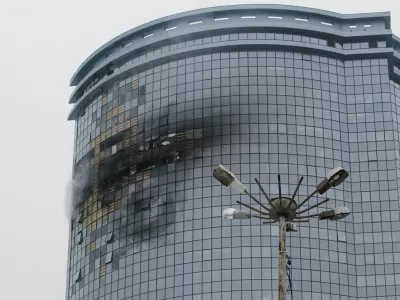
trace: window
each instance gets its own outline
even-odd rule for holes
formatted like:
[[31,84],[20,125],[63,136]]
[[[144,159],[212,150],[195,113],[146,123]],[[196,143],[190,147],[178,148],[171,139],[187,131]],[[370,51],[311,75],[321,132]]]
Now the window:
[[91,252],[95,251],[96,247],[96,243],[94,240],[92,243],[91,241],[90,248],[90,252]]
[[77,216],[76,220],[77,224],[81,224],[83,220],[83,213],[81,213]]
[[324,25],[329,26],[333,26],[333,23],[326,22],[322,22],[321,20],[321,24]]
[[81,230],[76,237],[76,244],[81,244],[83,241],[83,235]]
[[144,96],[146,93],[146,87],[147,86],[143,85],[139,87],[139,97]]
[[268,16],[269,19],[282,19],[282,17],[278,16]]
[[369,41],[369,48],[377,48],[378,46],[378,45],[376,40],[371,40],[373,41]]
[[107,243],[111,243],[113,240],[113,233],[111,232],[112,233],[108,233],[105,238],[105,242]]
[[77,282],[81,280],[81,270],[78,271],[78,272],[74,274],[73,279],[74,282]]
[[100,269],[100,275],[101,277],[105,276],[106,270],[106,266],[102,266]]
[[377,44],[378,48],[386,48],[387,46],[386,41],[378,41]]
[[135,202],[134,206],[135,212],[139,212],[149,210],[150,208],[150,199],[146,199],[139,201]]
[[173,26],[175,27],[170,27],[165,29],[165,31],[168,31],[173,30],[177,28],[177,26]]
[[308,22],[308,19],[304,18],[295,18],[296,21]]
[[105,261],[106,264],[108,264],[112,262],[113,254],[113,252],[108,252],[110,253],[107,253]]
[[145,39],[150,37],[154,35],[153,33],[148,35],[147,35],[143,37]]
[[254,19],[257,17],[255,16],[243,16],[240,18],[245,19]]
[[200,24],[203,22],[201,21],[197,21],[189,23],[189,25],[193,25]]
[[346,242],[346,233],[341,231],[337,231],[337,240],[340,242]]

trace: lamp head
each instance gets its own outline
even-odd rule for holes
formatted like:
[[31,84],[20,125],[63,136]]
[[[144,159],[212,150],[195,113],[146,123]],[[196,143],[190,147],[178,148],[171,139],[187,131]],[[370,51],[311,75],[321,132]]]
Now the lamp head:
[[319,220],[338,220],[343,219],[349,215],[350,215],[350,212],[348,208],[346,207],[340,207],[320,213],[319,218]]
[[330,185],[334,187],[338,186],[340,184],[349,176],[349,172],[344,169],[341,167],[337,167],[329,172],[326,177],[327,178]]
[[215,178],[221,183],[225,186],[229,187],[231,184],[235,179],[235,175],[229,170],[223,166],[221,165],[218,166],[218,167],[214,169],[213,173],[213,177]]
[[221,183],[225,186],[230,187],[231,187],[237,190],[241,193],[243,193],[246,191],[246,187],[240,182],[230,170],[221,165],[218,166],[218,167],[214,169],[213,173],[213,177],[215,178]]
[[289,232],[297,232],[297,226],[296,224],[291,222],[287,222],[286,225],[286,231]]
[[237,219],[247,219],[251,217],[250,213],[245,211],[238,210],[234,208],[228,208],[224,210],[222,214],[223,218],[228,220]]
[[321,194],[325,193],[326,191],[332,187],[335,187],[342,183],[349,175],[350,174],[346,170],[341,167],[336,168],[329,171],[325,179],[318,184],[317,189],[318,193]]

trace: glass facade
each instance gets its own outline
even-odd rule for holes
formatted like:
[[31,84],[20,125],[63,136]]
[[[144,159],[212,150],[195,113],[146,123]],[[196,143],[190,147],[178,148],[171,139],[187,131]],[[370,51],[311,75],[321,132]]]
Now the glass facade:
[[[293,299],[400,299],[400,224],[399,213],[400,169],[399,139],[400,135],[400,87],[393,71],[393,59],[383,55],[350,57],[304,49],[277,49],[268,45],[256,48],[243,44],[230,49],[207,49],[157,62],[137,71],[131,62],[132,71],[113,79],[110,73],[106,83],[98,80],[99,92],[86,102],[76,118],[76,139],[74,159],[75,205],[71,226],[68,266],[67,299],[136,300],[188,300],[277,299],[278,229],[277,225],[263,225],[259,220],[225,221],[221,218],[222,208],[235,206],[237,199],[248,203],[249,199],[221,186],[212,176],[213,168],[221,163],[231,169],[257,198],[263,198],[253,178],[258,177],[270,196],[278,196],[277,173],[281,174],[282,194],[292,194],[300,176],[306,176],[298,194],[300,201],[307,196],[330,168],[340,165],[351,172],[345,183],[327,192],[330,201],[320,209],[347,205],[353,213],[340,222],[314,221],[299,226],[299,231],[288,236],[288,253],[292,259]],[[260,31],[260,39],[269,35]],[[309,205],[317,203],[316,196]],[[242,9],[255,9],[250,5]]]

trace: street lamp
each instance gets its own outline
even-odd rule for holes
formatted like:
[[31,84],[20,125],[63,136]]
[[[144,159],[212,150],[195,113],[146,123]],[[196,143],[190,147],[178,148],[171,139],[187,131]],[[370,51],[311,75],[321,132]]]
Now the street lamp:
[[222,215],[224,219],[229,219],[227,220],[236,219],[247,219],[251,217],[251,214],[245,211],[238,210],[234,208],[228,208],[224,210]]
[[326,177],[317,187],[318,193],[321,194],[325,193],[331,186],[335,187],[337,186],[345,180],[349,175],[349,173],[341,167],[337,167],[329,172]]
[[334,208],[336,209],[326,211],[319,214],[319,220],[337,220],[342,219],[348,216],[350,213],[349,209],[346,207],[337,207],[339,208]]
[[238,210],[234,208],[228,208],[224,210],[222,215],[224,219],[232,220],[233,219],[243,219],[256,218],[266,220],[262,224],[270,224],[279,222],[279,255],[278,300],[285,300],[286,251],[286,232],[294,232],[298,230],[295,222],[309,222],[310,218],[317,218],[320,220],[338,220],[347,217],[350,213],[349,209],[345,207],[340,207],[319,213],[302,216],[302,214],[329,201],[329,197],[321,201],[316,204],[302,210],[299,209],[313,196],[317,193],[323,194],[332,187],[336,187],[348,177],[349,173],[340,166],[328,172],[325,179],[318,184],[315,190],[300,203],[296,203],[295,198],[304,177],[301,177],[292,196],[282,196],[281,191],[281,186],[280,175],[278,175],[278,189],[279,193],[278,197],[270,199],[258,180],[255,177],[255,181],[268,202],[268,205],[265,205],[247,191],[246,187],[240,182],[230,170],[220,165],[212,171],[214,177],[225,186],[234,188],[240,192],[247,195],[258,204],[261,208],[259,209],[240,201],[235,202],[246,207],[259,214],[254,214],[246,211]]
[[220,164],[215,170],[214,168],[213,176],[225,186],[230,187],[231,187],[237,190],[241,193],[244,193],[246,190],[245,186],[238,180],[232,172]]

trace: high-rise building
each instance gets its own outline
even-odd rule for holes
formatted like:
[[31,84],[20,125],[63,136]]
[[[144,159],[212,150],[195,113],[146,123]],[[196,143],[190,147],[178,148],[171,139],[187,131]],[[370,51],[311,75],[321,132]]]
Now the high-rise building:
[[74,204],[71,222],[67,291],[67,300],[206,300],[277,299],[278,226],[262,225],[259,220],[223,221],[221,215],[223,208],[235,206],[237,200],[249,201],[212,179],[213,168],[220,164],[229,167],[258,198],[262,198],[253,178],[257,177],[271,196],[277,195],[277,173],[281,174],[284,194],[292,193],[300,176],[305,176],[298,198],[303,199],[325,175],[326,171],[340,165],[351,172],[345,183],[327,193],[331,200],[322,208],[348,206],[353,214],[340,222],[312,222],[299,225],[299,231],[288,238],[288,251],[292,260],[291,270],[293,299],[333,300],[340,299],[400,299],[400,232],[399,209],[400,174],[399,136],[400,130],[400,39],[392,34],[389,12],[346,15],[308,8],[276,5],[238,5],[203,9],[181,13],[156,20],[123,33],[98,49],[82,64],[73,76],[70,84],[76,87],[70,99],[74,106],[68,119],[76,121],[74,161]]

